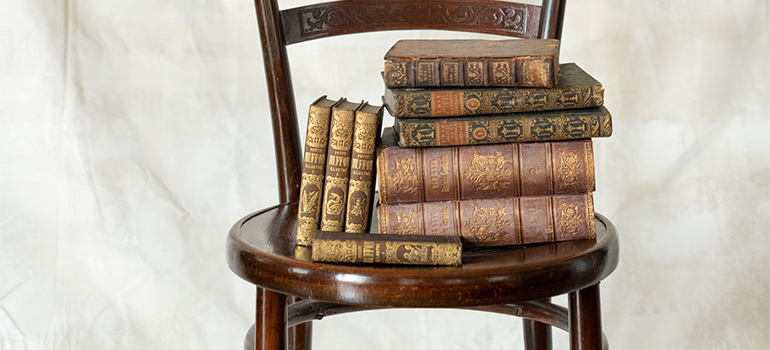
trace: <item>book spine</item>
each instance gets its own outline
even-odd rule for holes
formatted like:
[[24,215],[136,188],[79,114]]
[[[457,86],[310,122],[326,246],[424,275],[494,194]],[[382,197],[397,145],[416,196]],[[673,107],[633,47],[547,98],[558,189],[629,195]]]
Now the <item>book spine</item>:
[[312,260],[319,262],[334,262],[360,264],[396,264],[419,265],[447,265],[454,266],[461,265],[462,242],[458,237],[434,237],[378,234],[359,234],[354,237],[347,235],[342,235],[338,232],[318,232],[312,247]]
[[365,233],[368,228],[372,205],[371,198],[373,191],[375,168],[375,149],[382,123],[382,106],[374,113],[360,110],[356,112],[351,159],[347,205],[345,220],[345,232]]
[[595,175],[592,139],[570,141],[496,144],[492,145],[416,148],[387,147],[378,150],[378,171],[380,199],[380,204],[390,204],[520,196],[532,196],[587,193],[595,190]]
[[598,107],[603,104],[603,88],[590,86],[571,86],[573,87],[546,89],[542,88],[478,89],[427,90],[386,89],[385,98],[389,105],[389,109],[398,118],[419,118],[464,116],[546,111]]
[[378,206],[379,232],[391,234],[430,235],[442,235],[459,236],[466,247],[514,245],[596,238],[594,219],[595,218],[592,193],[571,195],[508,197],[504,198],[433,202],[427,202]]
[[449,86],[482,87],[553,87],[556,83],[559,69],[557,58],[548,56],[524,56],[505,58],[438,58],[434,59],[418,58],[396,58],[386,59],[384,73],[385,84],[388,88],[409,87],[432,87]]
[[330,126],[329,142],[327,154],[327,161],[321,217],[320,229],[326,231],[342,231],[344,227],[344,220],[348,187],[352,142],[355,114],[355,110],[333,108]]
[[410,119],[397,118],[394,125],[400,145],[404,147],[422,147],[519,142],[554,141],[601,137],[609,137],[612,133],[612,122],[610,113],[603,107],[594,108],[546,112],[542,113],[523,113],[470,119],[452,118]]
[[296,244],[303,246],[311,245],[313,237],[319,226],[326,165],[326,157],[331,107],[321,107],[311,104],[309,110],[301,179],[300,198],[296,235]]

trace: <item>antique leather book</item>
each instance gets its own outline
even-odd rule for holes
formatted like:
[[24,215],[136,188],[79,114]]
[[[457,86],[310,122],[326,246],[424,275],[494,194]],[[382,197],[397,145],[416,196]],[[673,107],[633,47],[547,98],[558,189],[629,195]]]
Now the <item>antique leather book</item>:
[[385,55],[384,74],[385,83],[387,88],[410,87],[429,87],[448,86],[477,87],[486,86],[553,87],[558,79],[559,69],[558,57],[559,49],[559,41],[555,39],[529,39],[483,40],[479,39],[451,40],[433,39],[435,40],[398,40]]
[[397,146],[394,130],[389,127],[384,130],[377,152],[377,168],[379,183],[379,199],[381,204],[390,204],[463,199],[585,193],[595,191],[593,146],[591,139],[585,139],[565,141],[493,144],[488,145],[406,148]]
[[296,236],[296,244],[301,245],[311,245],[313,236],[318,228],[324,184],[324,178],[326,167],[326,156],[328,143],[329,125],[332,107],[338,102],[328,99],[324,94],[310,105],[309,109],[301,178],[300,197]]
[[382,204],[378,206],[379,233],[419,235],[442,235],[459,236],[466,247],[513,245],[585,239],[596,239],[592,193],[567,195],[507,197],[487,199],[475,199],[386,205]]
[[346,212],[345,219],[345,232],[353,232],[362,233],[368,230],[373,207],[371,198],[374,192],[375,158],[375,149],[379,139],[383,115],[383,106],[370,105],[366,103],[356,111],[354,128]]
[[356,110],[363,104],[343,100],[332,108],[329,137],[327,152],[327,159],[321,217],[319,226],[321,230],[334,231],[343,231],[349,176],[351,154],[353,141],[354,123]]
[[400,146],[407,147],[449,146],[456,145],[485,144],[517,142],[552,141],[602,137],[609,137],[612,133],[611,115],[605,106],[589,108],[538,112],[444,118],[396,118],[394,125]]
[[561,64],[560,78],[554,88],[513,88],[509,87],[487,88],[403,88],[385,89],[384,98],[386,107],[391,115],[398,118],[417,118],[462,116],[542,111],[595,107],[603,105],[604,90],[601,84],[574,63]]
[[462,242],[457,236],[397,235],[393,234],[366,234],[343,232],[320,231],[316,233],[312,249],[312,260],[319,262],[333,262],[367,264],[398,264],[421,265],[461,265]]

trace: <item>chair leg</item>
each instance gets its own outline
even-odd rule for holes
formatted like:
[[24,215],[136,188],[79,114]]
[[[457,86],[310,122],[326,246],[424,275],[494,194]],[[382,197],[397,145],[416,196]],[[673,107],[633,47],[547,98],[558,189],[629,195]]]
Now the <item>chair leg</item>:
[[295,330],[294,350],[311,350],[312,338],[312,322],[308,322],[300,324],[293,327]]
[[[291,350],[311,350],[312,334],[312,321],[289,327],[288,338],[288,348]],[[300,301],[304,299],[295,297],[288,298],[289,305]]]
[[287,350],[287,300],[285,295],[267,290],[257,286],[256,311],[255,350]]
[[[525,350],[552,350],[552,339],[551,326],[543,323],[528,319],[523,319],[524,340],[525,344]],[[550,303],[550,297],[542,300]]]
[[571,350],[598,350],[602,349],[602,335],[599,285],[597,284],[569,294],[569,322]]
[[552,350],[552,345],[551,326],[546,324],[531,320],[523,319],[524,331],[525,350]]

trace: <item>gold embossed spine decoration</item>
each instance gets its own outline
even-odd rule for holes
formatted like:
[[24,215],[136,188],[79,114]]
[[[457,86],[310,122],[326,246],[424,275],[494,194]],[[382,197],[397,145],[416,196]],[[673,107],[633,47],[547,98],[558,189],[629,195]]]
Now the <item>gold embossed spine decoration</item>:
[[511,196],[533,196],[559,194],[575,194],[593,191],[595,187],[591,139],[544,142],[518,143],[466,146],[411,148],[398,147],[392,127],[384,129],[378,150],[380,203],[389,204],[506,197]]
[[507,87],[485,88],[397,88],[385,89],[384,101],[389,111],[397,118],[417,118],[462,116],[544,111],[597,107],[603,105],[603,89],[601,84],[574,63],[564,64],[562,71],[565,73],[554,88],[513,88]]
[[322,96],[312,103],[309,108],[301,180],[297,228],[295,238],[296,245],[307,246],[312,245],[312,239],[319,226],[319,217],[320,217],[326,166],[326,157],[331,109],[339,101],[334,101]]
[[540,112],[487,115],[482,117],[426,118],[396,118],[394,128],[396,130],[399,144],[403,147],[425,147],[486,144],[552,141],[607,137],[611,136],[612,130],[611,115],[605,107],[601,107]]
[[376,169],[375,164],[375,148],[379,139],[383,114],[383,107],[370,105],[366,103],[356,111],[349,177],[349,184],[345,222],[345,231],[363,233],[367,231],[371,222],[370,217],[373,205],[371,200],[374,187]]
[[383,75],[387,88],[406,87],[474,86],[541,87],[553,87],[558,80],[559,68],[558,57],[559,41],[555,39],[518,39],[514,40],[399,40],[386,54]]
[[349,179],[349,175],[353,140],[355,112],[361,104],[348,101],[342,101],[332,108],[327,156],[323,201],[321,210],[320,229],[326,231],[342,231],[344,228]]
[[427,236],[380,234],[360,234],[347,232],[319,231],[316,235],[312,250],[312,261],[327,262],[369,264],[439,265],[457,266],[462,264],[462,244],[459,237],[447,236]]
[[[378,210],[380,217],[380,232],[392,234],[421,235],[447,235],[459,237],[467,247],[482,246],[500,246],[584,239],[595,239],[594,215],[591,192],[585,194],[495,198],[385,205],[379,205]],[[442,216],[442,210],[448,210],[448,217]]]

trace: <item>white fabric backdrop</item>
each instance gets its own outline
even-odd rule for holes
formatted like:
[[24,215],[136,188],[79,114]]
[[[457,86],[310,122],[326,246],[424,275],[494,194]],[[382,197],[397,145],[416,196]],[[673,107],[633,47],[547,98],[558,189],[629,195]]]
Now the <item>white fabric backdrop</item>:
[[[244,214],[277,203],[277,193],[264,76],[252,2],[246,1],[3,0],[0,7],[0,349],[240,349],[244,333],[253,322],[254,288],[228,271],[224,254],[225,233]],[[605,84],[606,104],[614,116],[615,134],[609,139],[596,140],[597,210],[612,219],[620,231],[621,261],[617,271],[602,284],[603,322],[612,346],[618,349],[770,349],[770,229],[770,121],[769,102],[770,10],[766,0],[726,1],[631,1],[569,0],[562,49],[562,62],[576,62]],[[342,315],[315,323],[315,349],[510,349],[521,343],[520,320],[470,311],[399,310]],[[313,57],[311,63],[293,67],[299,114],[321,94],[378,101],[383,89],[379,76],[384,52],[399,38],[417,37],[411,32],[388,32],[299,44],[289,50],[292,58]],[[565,348],[566,336],[555,330],[556,345]],[[421,37],[459,37],[452,33],[432,32]]]

